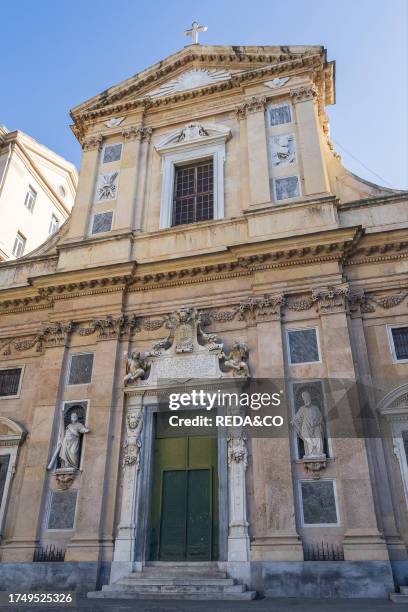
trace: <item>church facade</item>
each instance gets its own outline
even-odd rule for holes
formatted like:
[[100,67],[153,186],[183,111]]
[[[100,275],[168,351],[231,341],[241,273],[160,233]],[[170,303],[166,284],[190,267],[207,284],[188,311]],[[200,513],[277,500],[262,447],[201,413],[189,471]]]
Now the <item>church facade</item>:
[[[0,586],[8,589],[22,580],[27,589],[46,584],[101,593],[142,588],[149,578],[163,596],[159,578],[179,569],[209,577],[206,593],[212,594],[211,579],[238,581],[216,587],[223,597],[252,596],[255,590],[268,596],[386,596],[398,586],[408,584],[408,288],[407,193],[376,186],[346,171],[330,139],[326,106],[335,103],[335,67],[321,46],[210,46],[193,44],[72,110],[73,130],[84,150],[76,201],[70,218],[57,233],[30,255],[0,265]],[[234,387],[249,379],[282,381],[289,435],[275,438],[248,436],[236,429],[225,436],[173,435],[159,417],[159,394],[191,380],[219,380]],[[337,405],[340,420],[348,423],[354,410],[368,409],[381,435],[330,435],[330,416]],[[336,382],[347,380],[357,390],[353,401],[338,401]],[[305,416],[314,414],[311,430]]]

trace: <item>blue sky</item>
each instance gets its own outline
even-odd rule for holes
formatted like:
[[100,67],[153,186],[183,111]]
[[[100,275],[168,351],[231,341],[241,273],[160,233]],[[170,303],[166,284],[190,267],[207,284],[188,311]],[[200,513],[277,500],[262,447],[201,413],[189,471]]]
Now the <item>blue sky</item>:
[[[81,150],[70,129],[69,109],[183,47],[188,41],[181,33],[196,19],[208,26],[208,32],[200,37],[204,44],[323,44],[328,50],[328,59],[336,59],[337,104],[327,109],[331,120],[331,133],[346,166],[367,180],[408,190],[408,0],[290,0],[208,0],[202,2],[179,0],[39,0],[12,0],[2,5],[2,31],[0,39],[0,57],[8,59],[1,62],[0,121],[12,130],[21,129],[80,166]],[[380,181],[372,172],[385,179]]]

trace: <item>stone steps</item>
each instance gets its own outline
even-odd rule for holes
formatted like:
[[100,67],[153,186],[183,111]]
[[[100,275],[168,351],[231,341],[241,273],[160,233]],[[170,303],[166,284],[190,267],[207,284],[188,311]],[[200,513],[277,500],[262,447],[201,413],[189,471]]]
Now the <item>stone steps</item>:
[[180,563],[174,564],[158,562],[150,563],[144,567],[142,572],[134,572],[120,579],[113,584],[103,586],[101,591],[87,593],[89,598],[147,599],[221,600],[250,600],[256,598],[256,592],[247,590],[246,585],[237,583],[234,579],[228,578],[226,572],[220,569],[218,563]]
[[396,593],[390,593],[389,597],[392,602],[397,603],[403,603],[408,604],[408,586],[401,586],[399,589],[399,593],[395,592]]
[[178,577],[147,577],[143,576],[138,577],[131,575],[118,581],[114,584],[127,586],[142,585],[150,586],[165,585],[173,585],[180,586],[184,585],[197,586],[207,585],[212,586],[232,586],[236,583],[233,579],[229,578],[195,577],[188,577],[184,578]]

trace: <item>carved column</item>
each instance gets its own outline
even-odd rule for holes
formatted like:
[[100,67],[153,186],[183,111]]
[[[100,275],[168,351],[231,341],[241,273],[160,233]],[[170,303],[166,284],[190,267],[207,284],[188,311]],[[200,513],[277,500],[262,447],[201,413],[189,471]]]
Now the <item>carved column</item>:
[[90,211],[92,207],[95,194],[95,188],[99,166],[103,139],[101,135],[96,135],[87,138],[83,143],[83,155],[78,187],[75,200],[75,205],[72,212],[67,239],[78,239],[87,235],[90,218]]
[[250,205],[259,205],[271,201],[267,145],[265,122],[265,112],[266,98],[254,96],[245,102],[236,109],[237,118],[243,121],[246,117],[249,175]]
[[137,395],[128,399],[128,405],[126,411],[126,430],[121,462],[123,478],[121,509],[120,517],[114,551],[111,580],[113,582],[133,569],[133,564],[135,556],[135,547],[137,504],[142,444],[142,434],[144,422],[144,409],[142,405],[142,395]]
[[[277,437],[272,439],[268,438],[251,438],[252,458],[252,483],[253,491],[251,513],[251,534],[253,538],[251,545],[252,560],[294,561],[303,559],[303,549],[296,529],[290,447],[288,437]],[[258,348],[258,365],[253,377],[268,379],[282,385],[281,390],[285,390],[284,384],[285,372],[281,322],[281,310],[285,302],[283,295],[275,295],[249,300],[241,305],[241,315],[248,323],[256,327]]]
[[[388,560],[387,549],[378,529],[374,506],[372,486],[369,471],[365,439],[354,434],[355,424],[353,419],[360,411],[360,406],[353,405],[357,400],[356,394],[349,394],[350,400],[345,395],[342,404],[342,413],[338,418],[338,423],[332,420],[328,422],[328,433],[335,432],[332,441],[339,495],[340,509],[340,521],[345,530],[343,543],[345,559],[354,561],[375,560]],[[338,386],[336,379],[343,379],[348,387],[356,383],[356,376],[350,340],[350,333],[346,312],[346,302],[349,289],[347,284],[340,284],[335,286],[323,287],[313,290],[312,297],[316,301],[321,323],[321,345],[331,398],[332,402],[336,396],[335,391]],[[343,432],[342,437],[336,437],[336,425]]]
[[123,141],[123,151],[121,165],[120,187],[116,201],[115,226],[118,229],[134,229],[134,225],[136,197],[139,179],[139,169],[141,136],[141,126],[134,126],[126,128],[122,131]]
[[249,560],[249,544],[246,495],[246,488],[245,475],[248,463],[247,439],[242,430],[229,432],[227,440],[228,444],[228,474],[229,496],[229,525],[228,548],[228,562],[241,562]]
[[303,192],[305,196],[313,195],[326,194],[330,192],[329,182],[323,153],[321,129],[319,124],[317,108],[317,91],[313,85],[292,89],[290,93],[294,107],[296,117],[297,129],[297,136],[301,165],[303,168]]
[[18,501],[13,522],[13,531],[8,535],[7,544],[3,547],[2,562],[31,562],[33,558],[33,553],[38,541],[39,528],[44,516],[42,508],[43,495],[47,477],[46,469],[49,459],[50,447],[52,439],[53,417],[60,402],[61,391],[65,376],[66,346],[73,326],[57,323],[48,326],[44,329],[38,346],[39,350],[44,350],[40,365],[35,374],[35,385],[36,391],[30,417],[30,422],[27,427],[29,431],[24,457],[21,464],[23,475]]

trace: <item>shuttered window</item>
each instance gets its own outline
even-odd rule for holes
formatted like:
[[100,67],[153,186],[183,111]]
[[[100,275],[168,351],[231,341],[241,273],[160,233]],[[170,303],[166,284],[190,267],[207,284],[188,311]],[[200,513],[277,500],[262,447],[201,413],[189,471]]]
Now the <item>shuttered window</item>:
[[182,224],[191,223],[213,219],[214,211],[214,177],[213,160],[209,160],[198,163],[185,166],[176,167],[175,176],[173,207],[173,226]]

